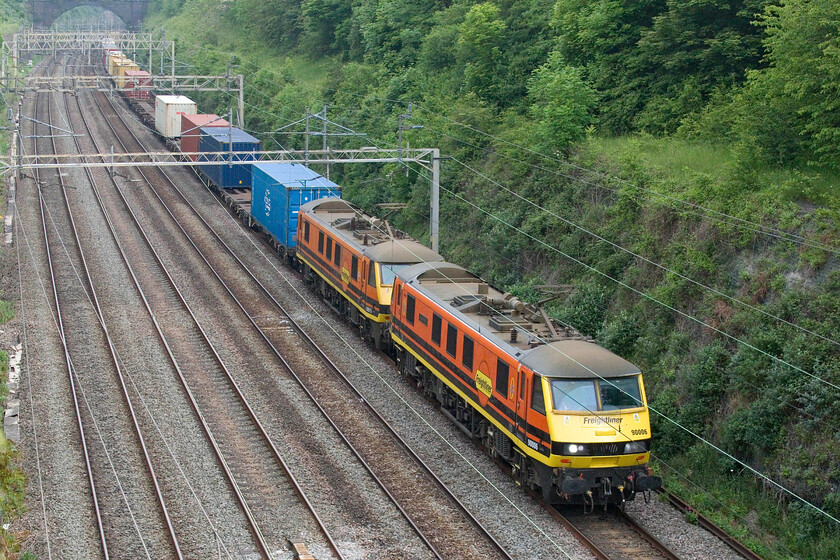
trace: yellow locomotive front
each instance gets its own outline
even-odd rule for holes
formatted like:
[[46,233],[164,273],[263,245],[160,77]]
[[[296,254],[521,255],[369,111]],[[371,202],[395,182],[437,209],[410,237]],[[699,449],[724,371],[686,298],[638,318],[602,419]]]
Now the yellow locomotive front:
[[551,439],[551,454],[546,463],[552,467],[553,502],[594,504],[619,503],[633,499],[637,492],[646,492],[661,486],[661,480],[649,473],[647,466],[650,455],[651,428],[642,375],[636,366],[597,345],[581,341],[569,341],[542,346],[529,354],[523,361],[543,386],[548,432]]

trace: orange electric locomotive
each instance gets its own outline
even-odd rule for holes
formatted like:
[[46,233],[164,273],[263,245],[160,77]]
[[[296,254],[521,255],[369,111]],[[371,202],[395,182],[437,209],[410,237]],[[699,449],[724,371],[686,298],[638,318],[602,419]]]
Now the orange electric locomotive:
[[388,223],[366,214],[353,204],[339,198],[324,198],[302,205],[298,216],[297,257],[303,264],[304,276],[322,296],[333,307],[352,324],[358,326],[364,336],[382,350],[389,346],[388,327],[392,289],[395,272],[416,263],[444,260],[441,256],[398,230],[391,229]]
[[549,318],[545,311],[499,291],[458,265],[444,262],[425,262],[399,271],[394,286],[391,329],[401,371],[412,378],[470,437],[480,440],[491,453],[508,464],[519,483],[539,492],[550,503],[620,504],[661,485],[661,480],[648,472],[650,427],[642,376],[636,366],[584,338],[578,332]]

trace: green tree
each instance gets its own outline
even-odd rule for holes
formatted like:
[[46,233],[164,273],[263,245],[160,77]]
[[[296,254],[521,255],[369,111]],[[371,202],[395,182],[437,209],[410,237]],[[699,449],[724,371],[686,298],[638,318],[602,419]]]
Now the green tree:
[[742,116],[737,125],[742,145],[753,148],[751,152],[770,161],[785,163],[798,160],[813,161],[837,169],[840,155],[840,45],[840,6],[834,0],[789,0],[782,5],[768,8],[762,20],[767,36],[765,44],[769,66],[766,70],[752,72],[745,92],[739,100]]
[[665,10],[665,0],[557,0],[552,24],[558,36],[558,50],[570,65],[582,68],[584,78],[597,90],[602,98],[598,109],[601,125],[608,131],[614,133],[626,133],[634,128],[633,118],[643,107],[646,101],[639,69],[641,63],[638,59],[637,44],[644,32],[652,26],[653,18]]
[[240,11],[242,23],[248,25],[253,25],[262,38],[266,40],[271,46],[283,50],[290,50],[296,46],[302,31],[301,26],[301,3],[296,0],[275,0],[268,2],[261,0],[241,0],[241,7]]
[[548,62],[535,71],[528,85],[531,117],[536,120],[536,129],[538,141],[543,149],[554,151],[566,151],[572,144],[583,137],[587,128],[593,121],[591,111],[596,101],[596,94],[582,79],[580,70],[566,65],[558,51],[550,55]]
[[310,56],[339,53],[344,46],[341,41],[342,36],[339,30],[344,29],[344,24],[351,18],[352,8],[350,0],[304,0],[300,6],[300,11],[302,31],[301,46]]
[[457,45],[459,63],[463,65],[466,87],[484,99],[498,102],[500,97],[503,60],[501,47],[504,43],[504,33],[507,27],[501,16],[500,8],[493,3],[485,2],[473,6],[466,15],[464,21],[461,25]]
[[763,53],[761,42],[761,29],[752,23],[764,8],[768,0],[668,0],[666,11],[654,18],[651,28],[643,32],[638,44],[639,73],[645,85],[648,99],[637,120],[638,127],[651,132],[674,132],[684,116],[701,110],[714,90],[720,86],[730,87],[744,83],[747,69],[758,67]]

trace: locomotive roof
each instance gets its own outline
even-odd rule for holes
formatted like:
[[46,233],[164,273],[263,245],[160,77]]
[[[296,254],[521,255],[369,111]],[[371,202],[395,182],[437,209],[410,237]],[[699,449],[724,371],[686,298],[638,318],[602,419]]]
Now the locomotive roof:
[[443,257],[410,237],[402,231],[393,229],[383,220],[364,213],[360,208],[345,200],[331,197],[311,201],[301,206],[300,212],[309,215],[316,221],[329,228],[344,241],[366,256],[380,263],[403,264],[442,261]]
[[604,348],[595,344],[581,340],[567,340],[552,342],[535,348],[527,352],[521,360],[522,364],[534,371],[548,377],[565,378],[591,378],[595,376],[593,371],[599,376],[607,378],[622,377],[641,373],[638,367]]
[[587,341],[579,332],[567,325],[562,325],[551,319],[540,309],[522,302],[510,294],[501,292],[461,266],[447,262],[423,262],[396,272],[401,280],[415,288],[439,305],[453,313],[504,351],[534,371],[548,377],[583,378],[595,377],[591,370],[604,377],[619,377],[639,373],[639,368],[600,346]]

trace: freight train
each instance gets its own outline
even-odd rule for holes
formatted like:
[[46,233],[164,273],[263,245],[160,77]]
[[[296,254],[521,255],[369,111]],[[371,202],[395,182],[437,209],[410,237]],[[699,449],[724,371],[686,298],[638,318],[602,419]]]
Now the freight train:
[[[620,505],[661,486],[661,481],[649,468],[651,430],[643,379],[639,368],[582,336],[578,331],[549,317],[542,304],[532,305],[495,287],[381,220],[341,198],[341,187],[300,163],[255,162],[230,166],[197,165],[199,175],[237,207],[237,211],[297,268],[319,297],[356,328],[364,339],[395,358],[399,371],[440,407],[441,412],[509,469],[517,483],[539,493],[549,504]],[[176,147],[201,163],[204,152],[234,151],[238,160],[254,160],[249,152],[259,151],[259,141],[215,115],[197,114],[194,102],[179,96],[155,96],[155,128]],[[104,62],[118,56],[106,49]],[[134,109],[149,111],[134,98]]]

